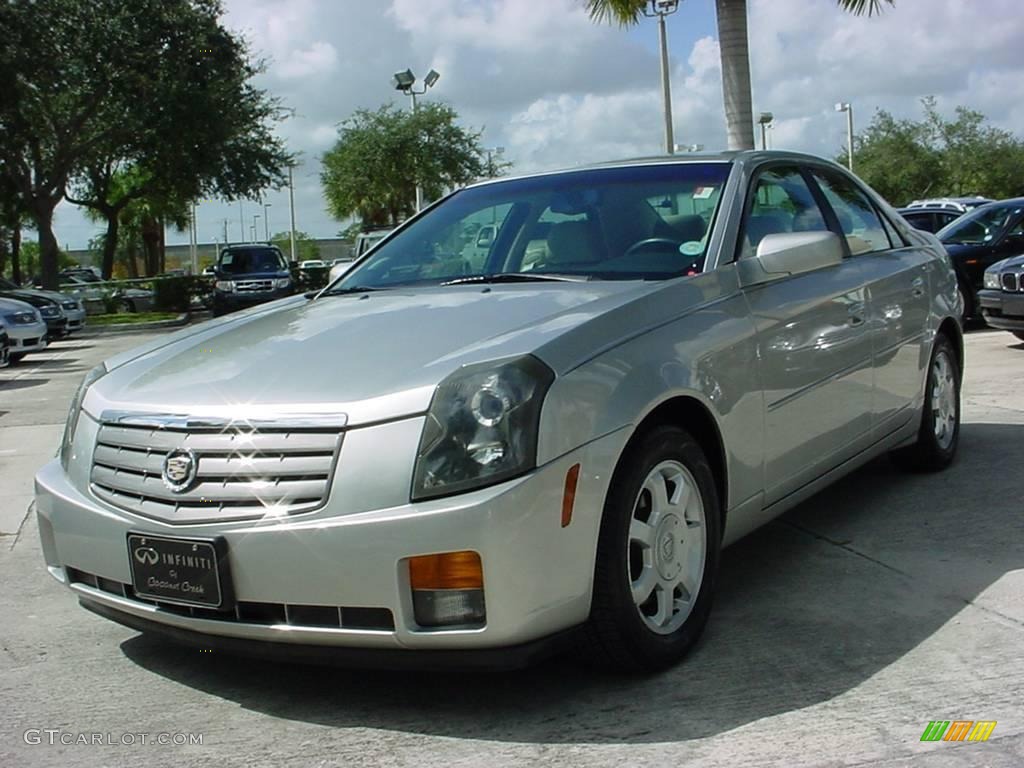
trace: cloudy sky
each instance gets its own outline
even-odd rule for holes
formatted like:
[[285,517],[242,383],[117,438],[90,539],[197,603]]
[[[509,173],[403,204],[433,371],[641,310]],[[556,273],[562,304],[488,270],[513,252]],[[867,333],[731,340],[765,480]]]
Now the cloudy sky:
[[[341,225],[326,213],[319,183],[319,158],[337,137],[337,124],[359,107],[374,108],[390,100],[408,101],[390,88],[391,73],[409,67],[420,76],[434,67],[442,77],[426,98],[452,104],[466,125],[483,130],[485,146],[502,146],[516,173],[656,153],[663,142],[656,25],[650,20],[630,30],[592,24],[578,0],[226,0],[226,25],[244,35],[268,66],[259,83],[297,113],[279,128],[291,151],[301,152],[302,162],[295,175],[297,227],[317,237],[335,236]],[[1019,0],[897,0],[897,7],[872,20],[840,14],[831,0],[749,0],[754,109],[776,115],[771,145],[834,156],[845,143],[845,116],[834,113],[835,102],[850,101],[862,126],[878,108],[911,118],[919,115],[919,98],[933,94],[945,113],[960,103],[982,111],[996,124],[1024,135],[1024,20]],[[683,0],[669,27],[676,142],[718,149],[725,141],[713,0]],[[239,239],[240,207],[207,200],[197,210],[200,241],[221,237],[226,219],[230,239]],[[81,249],[99,231],[72,205],[59,206],[55,227],[62,246]],[[288,192],[268,192],[270,230],[288,229]],[[246,236],[260,207],[249,201],[240,210]],[[187,242],[187,235],[168,232],[168,243]]]

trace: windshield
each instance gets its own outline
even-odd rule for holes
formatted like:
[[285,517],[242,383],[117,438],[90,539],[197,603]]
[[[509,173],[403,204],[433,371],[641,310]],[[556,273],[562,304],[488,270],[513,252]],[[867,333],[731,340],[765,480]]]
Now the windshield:
[[287,269],[283,256],[276,248],[233,248],[229,250],[222,251],[218,265],[218,269],[223,273],[237,274],[276,272],[283,271]]
[[995,240],[1006,227],[1010,220],[1020,212],[1021,207],[995,206],[990,205],[978,208],[955,220],[939,231],[937,235],[944,244],[986,244]]
[[335,290],[449,282],[514,275],[522,279],[568,276],[577,279],[665,279],[702,270],[710,230],[730,165],[726,163],[681,163],[568,172],[488,184],[458,192],[395,235],[331,287]]

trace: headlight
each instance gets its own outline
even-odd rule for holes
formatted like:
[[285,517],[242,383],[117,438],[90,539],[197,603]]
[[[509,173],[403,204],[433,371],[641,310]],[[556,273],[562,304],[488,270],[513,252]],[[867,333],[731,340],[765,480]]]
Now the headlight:
[[235,286],[234,281],[226,280],[219,280],[215,282],[215,289],[219,291],[229,293],[234,292]]
[[291,284],[291,278],[278,278],[274,280],[274,289],[284,289],[288,288]]
[[25,325],[40,322],[41,319],[37,312],[33,311],[25,311],[8,314],[4,316],[5,321],[13,325]]
[[985,271],[983,281],[984,288],[989,289],[1000,289],[1000,276],[998,272]]
[[79,418],[83,401],[88,388],[108,372],[103,363],[89,371],[86,375],[71,401],[71,405],[61,441],[59,453],[62,466],[67,471],[72,445]]
[[428,411],[417,455],[411,498],[417,500],[452,494],[497,483],[524,473],[535,466],[540,413],[543,399],[554,378],[553,372],[535,357],[527,356],[506,361],[465,367],[454,373],[438,385]]
[[42,317],[56,317],[60,315],[60,310],[58,306],[52,305],[46,305],[40,310]]

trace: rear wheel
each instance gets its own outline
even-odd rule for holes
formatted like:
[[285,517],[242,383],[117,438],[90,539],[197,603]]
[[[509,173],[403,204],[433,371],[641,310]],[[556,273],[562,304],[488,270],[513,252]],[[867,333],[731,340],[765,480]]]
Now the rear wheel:
[[1013,334],[1017,339],[1024,341],[1024,331],[1014,331]]
[[133,301],[128,299],[121,300],[121,311],[128,313],[136,313],[136,306]]
[[599,537],[591,617],[582,634],[591,658],[602,665],[626,670],[659,669],[677,662],[694,645],[708,621],[718,564],[721,538],[719,501],[713,474],[700,446],[685,430],[664,425],[649,432],[628,450],[615,474],[606,502]]
[[954,458],[958,444],[960,424],[960,391],[961,377],[956,354],[950,341],[945,335],[939,335],[934,346],[929,366],[921,424],[916,442],[912,445],[894,452],[893,457],[897,464],[905,468],[916,471],[938,471],[948,466]]

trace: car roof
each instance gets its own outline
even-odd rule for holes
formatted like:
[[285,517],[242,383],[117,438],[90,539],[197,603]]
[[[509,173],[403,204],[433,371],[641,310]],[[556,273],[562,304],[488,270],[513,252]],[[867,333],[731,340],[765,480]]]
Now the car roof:
[[669,155],[654,155],[598,162],[583,165],[481,180],[467,186],[469,188],[504,182],[511,180],[623,167],[638,167],[656,165],[679,165],[703,163],[732,163],[756,165],[762,162],[783,160],[793,162],[822,164],[846,170],[845,167],[827,158],[812,154],[786,150],[730,150],[714,152],[691,152]]

